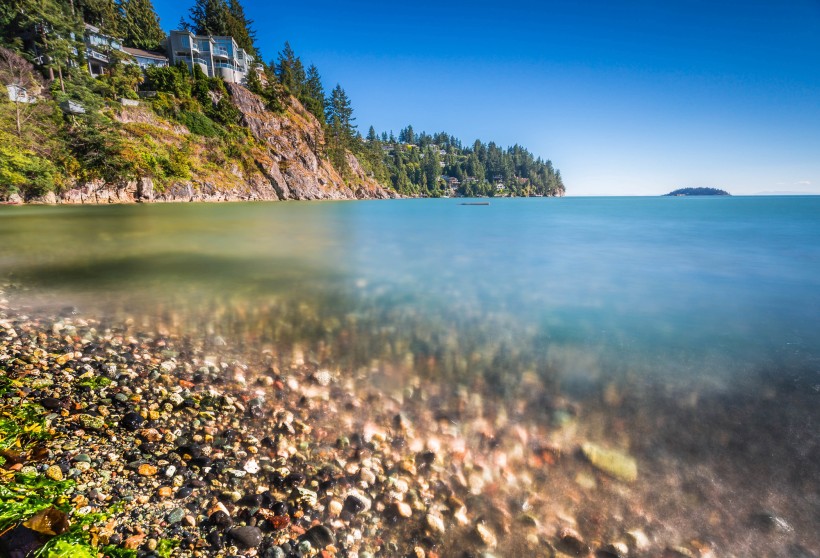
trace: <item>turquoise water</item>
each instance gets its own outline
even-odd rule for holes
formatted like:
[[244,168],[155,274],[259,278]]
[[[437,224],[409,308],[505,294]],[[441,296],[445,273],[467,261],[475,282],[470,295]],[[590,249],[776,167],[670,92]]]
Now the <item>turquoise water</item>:
[[[493,469],[482,459],[492,438],[507,465],[486,498],[506,499],[515,515],[530,501],[547,531],[573,517],[589,536],[615,538],[636,525],[647,531],[656,546],[704,541],[722,556],[815,556],[820,544],[816,527],[820,503],[820,197],[724,197],[718,198],[588,198],[492,200],[489,206],[462,206],[459,200],[433,200],[72,207],[0,207],[0,276],[14,312],[31,316],[92,318],[100,328],[153,338],[171,332],[201,351],[221,351],[242,362],[265,362],[272,353],[284,367],[299,361],[311,369],[325,367],[351,379],[350,389],[388,394],[382,401],[404,402],[420,437],[452,435],[472,451],[485,475]],[[594,474],[577,450],[589,441],[630,453],[639,463],[639,481],[627,486]],[[367,405],[354,411],[364,421],[380,421],[394,413]],[[545,469],[542,447],[558,447],[558,462]],[[513,526],[509,539],[514,542],[524,528]]]
[[528,366],[543,366],[546,352],[570,369],[576,365],[557,349],[582,351],[585,366],[607,374],[640,368],[642,374],[704,375],[719,378],[769,367],[817,375],[820,350],[820,197],[736,197],[728,198],[588,198],[493,200],[490,206],[461,206],[459,200],[422,200],[270,204],[110,206],[106,207],[0,207],[0,271],[27,287],[26,301],[94,305],[103,310],[132,306],[150,312],[153,303],[197,309],[230,298],[232,306],[267,300],[308,302],[326,319],[357,313],[377,327],[402,324],[410,330],[435,330],[444,349],[454,336],[465,346],[487,343],[521,351]]

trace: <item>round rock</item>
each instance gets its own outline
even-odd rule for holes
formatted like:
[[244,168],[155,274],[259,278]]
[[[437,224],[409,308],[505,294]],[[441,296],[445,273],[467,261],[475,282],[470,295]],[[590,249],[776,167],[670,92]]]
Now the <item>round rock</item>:
[[322,525],[316,525],[308,530],[301,538],[304,541],[310,542],[312,547],[319,549],[322,549],[330,545],[335,545],[335,538],[333,532],[328,528]]
[[134,432],[138,430],[144,422],[144,418],[138,413],[134,412],[129,412],[124,415],[120,422],[120,426],[121,426],[127,430]]
[[237,545],[248,549],[258,547],[262,541],[262,533],[260,529],[254,526],[247,526],[245,527],[237,527],[230,530],[229,535]]

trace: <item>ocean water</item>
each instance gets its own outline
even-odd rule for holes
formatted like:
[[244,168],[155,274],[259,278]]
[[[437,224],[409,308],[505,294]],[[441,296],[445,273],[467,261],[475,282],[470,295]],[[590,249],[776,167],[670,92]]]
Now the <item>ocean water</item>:
[[194,308],[212,300],[302,300],[314,303],[321,315],[360,313],[381,328],[387,314],[470,341],[489,339],[531,354],[566,348],[615,371],[639,367],[647,374],[705,375],[722,378],[769,366],[815,371],[820,365],[820,207],[819,197],[709,197],[705,198],[623,198],[499,199],[486,206],[462,206],[460,200],[128,206],[0,208],[0,274],[18,279],[31,302],[93,304],[101,310],[132,305],[148,310],[153,302]]
[[[217,337],[240,352],[276,347],[305,353],[311,362],[339,370],[371,369],[370,385],[390,391],[423,381],[454,393],[467,388],[492,397],[524,426],[552,428],[567,417],[556,401],[571,400],[579,431],[637,455],[645,483],[629,496],[652,517],[664,517],[682,539],[706,529],[732,555],[807,556],[820,545],[816,531],[820,503],[820,197],[705,197],[701,198],[632,198],[492,199],[489,206],[465,206],[460,199],[200,205],[189,204],[81,207],[0,207],[0,275],[7,284],[6,295],[22,313],[70,312],[112,320],[134,319],[156,329],[158,321],[194,337]],[[784,534],[749,527],[748,517],[783,517],[791,530]]]

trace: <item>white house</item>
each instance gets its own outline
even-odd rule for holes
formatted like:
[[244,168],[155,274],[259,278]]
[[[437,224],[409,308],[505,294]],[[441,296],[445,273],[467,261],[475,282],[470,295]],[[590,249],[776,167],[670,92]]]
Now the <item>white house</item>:
[[183,30],[173,30],[168,37],[167,49],[172,64],[182,61],[193,71],[194,65],[198,65],[203,72],[210,77],[222,77],[226,82],[237,83],[245,83],[249,72],[256,71],[256,65],[253,57],[240,47],[232,37],[224,36],[196,35],[189,31]]

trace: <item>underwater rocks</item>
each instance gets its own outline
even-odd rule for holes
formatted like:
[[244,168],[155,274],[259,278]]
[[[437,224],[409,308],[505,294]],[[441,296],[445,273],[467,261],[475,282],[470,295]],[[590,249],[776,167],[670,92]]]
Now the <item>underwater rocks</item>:
[[[689,553],[699,558],[721,554],[741,531],[766,555],[787,556],[790,549],[813,548],[813,540],[798,515],[780,509],[752,514],[727,508],[703,486],[714,475],[695,466],[670,474],[652,463],[652,452],[632,433],[601,418],[598,407],[559,396],[551,387],[529,377],[513,396],[500,397],[482,384],[450,385],[416,376],[392,375],[389,365],[346,369],[316,348],[256,346],[247,338],[194,333],[140,317],[103,321],[73,314],[32,317],[0,309],[0,366],[13,383],[0,401],[0,414],[30,404],[42,421],[35,424],[43,439],[25,440],[19,451],[3,454],[2,479],[21,475],[44,482],[67,482],[72,489],[59,499],[73,525],[93,513],[106,517],[88,528],[101,543],[136,551],[139,558],[166,554],[178,558],[242,556],[270,558],[410,556],[432,558],[451,556],[618,557]],[[695,527],[678,524],[686,514],[676,503],[698,499],[713,510],[707,538]],[[630,449],[630,455],[593,444],[591,439]],[[657,496],[669,492],[668,503]]]
[[587,442],[581,445],[581,451],[591,464],[600,470],[619,480],[626,482],[633,482],[637,480],[638,473],[636,460],[632,457],[623,453],[613,450],[609,450],[590,442]]

